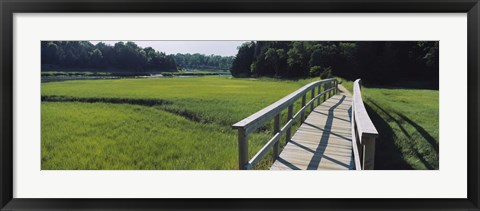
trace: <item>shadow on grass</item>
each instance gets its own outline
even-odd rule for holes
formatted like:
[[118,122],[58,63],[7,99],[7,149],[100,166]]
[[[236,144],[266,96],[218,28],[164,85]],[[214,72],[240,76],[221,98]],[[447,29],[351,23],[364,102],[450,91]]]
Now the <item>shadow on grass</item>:
[[[376,111],[367,105],[366,104],[367,111],[380,134],[380,135],[376,144],[376,150],[375,169],[413,169],[411,165],[407,163],[404,159],[400,149],[395,145],[393,129],[390,126]],[[384,109],[374,102],[369,99],[368,103],[374,106],[385,115],[387,116],[389,120],[395,123],[402,132],[405,137],[414,142],[414,140],[399,120],[396,119]],[[429,135],[424,129],[403,115],[399,115],[403,120],[410,124],[429,142],[435,143],[436,144],[431,146],[436,149],[438,154],[438,146],[435,142],[434,138]],[[418,160],[428,169],[437,169],[427,161],[421,153],[420,154],[414,145],[408,146]]]
[[[413,170],[412,166],[405,161],[401,152],[395,144],[393,137],[394,137],[393,129],[390,126],[378,113],[369,106],[369,104],[365,104],[366,109],[372,121],[376,128],[379,132],[379,136],[377,139],[375,149],[375,169],[380,170]],[[380,108],[376,104],[371,101],[368,102],[375,105],[383,112],[387,115],[389,114]]]
[[417,124],[413,121],[402,114],[398,113],[395,113],[406,122],[408,123],[417,130],[420,135],[424,137],[434,150],[436,153],[438,157],[439,154],[439,146],[435,139],[435,138],[432,137],[424,128]]

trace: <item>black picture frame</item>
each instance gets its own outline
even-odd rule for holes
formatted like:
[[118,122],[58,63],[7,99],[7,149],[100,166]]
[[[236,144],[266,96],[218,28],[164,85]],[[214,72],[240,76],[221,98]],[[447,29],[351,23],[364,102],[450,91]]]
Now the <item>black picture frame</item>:
[[[116,210],[120,209],[147,210],[155,209],[162,210],[301,210],[310,209],[328,210],[381,209],[436,209],[459,210],[479,210],[479,151],[479,83],[479,20],[480,6],[478,0],[318,0],[158,0],[83,0],[0,0],[1,22],[0,30],[1,34],[0,44],[1,52],[0,62],[1,68],[0,100],[1,137],[0,148],[0,207],[4,210],[51,210],[55,209],[100,210]],[[192,13],[210,12],[214,13],[279,12],[290,12],[303,13],[307,12],[386,13],[467,13],[468,23],[468,165],[468,197],[464,199],[19,199],[13,198],[13,112],[15,108],[13,104],[13,13],[116,13],[118,12],[152,13],[156,12],[167,13]]]

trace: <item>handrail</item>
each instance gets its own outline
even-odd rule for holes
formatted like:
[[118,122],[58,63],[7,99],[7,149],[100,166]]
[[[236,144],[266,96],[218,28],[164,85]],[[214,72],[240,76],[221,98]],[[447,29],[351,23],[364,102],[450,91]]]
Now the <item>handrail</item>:
[[[334,78],[312,82],[272,104],[231,126],[238,131],[239,159],[239,170],[252,169],[255,164],[267,153],[269,149],[273,147],[273,155],[275,159],[279,154],[279,141],[283,135],[286,135],[288,143],[291,137],[291,127],[296,119],[300,118],[302,122],[305,120],[305,112],[310,105],[312,111],[316,100],[318,106],[320,103],[320,97],[323,96],[325,102],[328,93],[329,97],[338,92],[338,80]],[[272,119],[274,117],[274,127],[273,136],[250,161],[248,158],[248,135],[265,124]],[[282,128],[280,125],[280,116],[282,111],[288,107],[287,122]],[[293,115],[293,107],[295,102],[302,97],[302,108],[297,113]],[[306,102],[306,96],[308,92],[312,93],[310,101]],[[324,91],[320,92],[322,84],[324,87]],[[315,95],[315,89],[318,87],[317,95]]]
[[375,146],[375,140],[378,136],[378,133],[369,116],[364,105],[361,94],[361,79],[357,79],[354,83],[353,92],[353,97],[351,113],[352,119],[352,137],[353,153],[355,164],[355,168],[358,170],[370,170],[374,168]]

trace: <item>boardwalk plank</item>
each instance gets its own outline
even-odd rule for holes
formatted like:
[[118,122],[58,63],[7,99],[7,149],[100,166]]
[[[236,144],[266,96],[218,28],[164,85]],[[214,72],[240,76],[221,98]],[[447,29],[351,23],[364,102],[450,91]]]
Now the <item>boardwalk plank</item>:
[[350,115],[352,99],[348,93],[343,93],[334,96],[315,108],[308,116],[292,137],[290,142],[286,145],[270,169],[273,170],[348,170],[353,168],[353,161],[352,152]]

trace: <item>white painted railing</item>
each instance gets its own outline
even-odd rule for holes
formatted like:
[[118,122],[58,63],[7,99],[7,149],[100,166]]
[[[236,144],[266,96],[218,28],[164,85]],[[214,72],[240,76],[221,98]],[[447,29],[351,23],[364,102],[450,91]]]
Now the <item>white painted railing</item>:
[[370,118],[369,117],[362,99],[361,92],[361,80],[357,79],[354,83],[353,91],[352,112],[352,135],[353,153],[355,164],[355,170],[370,170],[374,169],[375,149],[375,141],[378,136],[378,133]]

